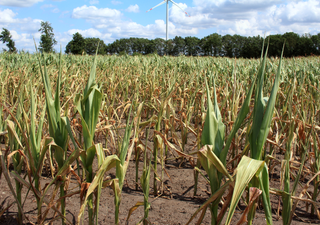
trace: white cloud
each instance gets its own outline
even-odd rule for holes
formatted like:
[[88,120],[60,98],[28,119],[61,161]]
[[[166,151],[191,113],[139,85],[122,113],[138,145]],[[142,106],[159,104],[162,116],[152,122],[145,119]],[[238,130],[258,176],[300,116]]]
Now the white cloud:
[[92,5],[99,4],[99,0],[90,0],[89,4],[90,3]]
[[115,19],[121,16],[121,12],[118,10],[114,9],[104,8],[98,9],[97,7],[93,6],[89,6],[83,5],[85,6],[75,8],[72,14],[73,18],[75,18],[80,19],[78,18],[87,19],[92,19],[111,18]]
[[11,10],[9,9],[0,10],[0,27],[4,27],[6,28],[10,27],[10,29],[19,29],[25,31],[33,32],[37,31],[40,27],[41,20],[29,18],[25,18],[19,19],[21,18],[16,18],[17,13],[15,13]]
[[118,5],[123,3],[120,1],[113,0],[110,2],[114,5]]
[[271,0],[267,1],[261,0],[219,0],[215,1],[207,0],[193,0],[194,7],[189,7],[185,4],[179,3],[179,6],[191,15],[190,19],[184,16],[182,11],[176,7],[171,7],[170,12],[170,21],[183,28],[194,27],[201,29],[215,29],[220,34],[239,34],[245,36],[262,35],[266,32],[268,34],[283,33],[292,31],[301,34],[308,32],[313,33],[318,32],[320,27],[320,2],[317,0],[308,0],[304,1],[292,0]]
[[[253,20],[253,18],[247,20],[252,28],[257,31],[254,33],[264,33],[264,31],[270,34],[281,34],[287,32],[294,32],[299,34],[310,33],[318,33],[320,28],[320,6],[319,1],[311,0],[301,2],[293,1],[286,4],[282,4],[278,6],[275,5],[267,9],[265,13],[257,13],[256,20]],[[240,34],[240,26],[238,29],[233,26],[229,27]]]
[[84,30],[76,29],[72,29],[66,32],[68,35],[72,37],[73,35],[74,34],[78,32],[79,33],[85,37],[96,37],[102,39],[110,38],[111,34],[105,33],[107,34],[103,34],[99,31],[95,29],[91,28],[90,29]]
[[320,2],[316,0],[308,0],[310,1],[302,2],[293,2],[286,4],[288,5],[283,5],[276,10],[275,12],[275,16],[280,19],[282,24],[303,23],[320,23]]
[[29,7],[39,2],[41,2],[44,0],[1,0],[0,3],[0,5],[8,6],[23,7]]
[[16,22],[18,20],[14,18],[17,14],[12,11],[13,10],[8,9],[4,9],[2,12],[0,9],[0,25],[4,25]]
[[130,5],[125,11],[129,12],[138,13],[139,11],[139,7],[136,3],[135,5]]

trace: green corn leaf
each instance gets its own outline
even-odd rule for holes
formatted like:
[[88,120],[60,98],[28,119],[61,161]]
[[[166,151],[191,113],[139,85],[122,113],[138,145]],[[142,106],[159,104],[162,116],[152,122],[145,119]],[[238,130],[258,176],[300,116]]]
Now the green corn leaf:
[[258,77],[257,84],[255,99],[255,102],[253,112],[253,120],[250,134],[249,139],[251,147],[251,157],[255,159],[259,159],[261,152],[259,152],[258,145],[258,141],[262,122],[264,113],[264,106],[263,93],[264,73],[266,64],[267,56],[267,50],[262,61],[257,77]]
[[214,147],[213,152],[219,157],[222,150],[223,145],[224,141],[225,130],[225,126],[222,121],[216,98],[215,87],[214,89],[215,103],[215,107],[213,107],[207,82],[207,80],[205,80],[207,92],[207,95],[208,107],[205,121],[203,131],[202,130],[201,143],[203,145],[213,145]]
[[54,139],[51,137],[47,138],[46,138],[44,143],[44,147],[40,150],[40,153],[38,161],[36,174],[38,174],[40,176],[42,168],[43,163],[44,161],[45,155],[47,151],[50,147],[53,142],[54,144]]
[[93,145],[91,147],[86,150],[86,168],[90,167],[90,166],[92,167],[93,162],[96,151],[96,147],[97,146]]
[[[90,88],[95,84],[96,75],[96,71],[97,57],[97,53],[94,58],[93,64],[92,64],[89,78],[87,82],[87,84],[84,91],[84,95],[88,95],[86,94],[88,93]],[[98,47],[99,47],[98,45],[97,49],[98,51]]]
[[77,145],[73,136],[73,134],[71,128],[70,122],[68,118],[66,117],[61,117],[61,121],[62,121],[72,142],[75,149],[78,149]]
[[127,122],[125,132],[122,143],[120,151],[120,155],[119,157],[121,164],[121,165],[125,165],[124,164],[127,154],[130,141],[131,132],[133,125],[133,120],[130,125],[130,121],[129,123],[132,107],[132,105],[131,105]]
[[[58,129],[57,122],[58,124],[56,112],[57,113],[54,103],[54,101],[52,98],[51,84],[50,81],[49,76],[48,76],[45,63],[44,64],[44,71],[40,68],[41,73],[44,87],[45,89],[45,94],[47,105],[47,112],[49,127],[49,132],[52,137],[54,137],[54,131]],[[39,57],[39,63],[41,66],[41,62]]]
[[[39,169],[39,165],[42,165],[43,157],[40,156],[41,152],[41,146],[42,128],[43,126],[46,109],[46,105],[45,104],[43,108],[40,117],[37,131],[36,133],[36,128],[35,117],[37,109],[34,97],[33,90],[31,85],[30,83],[31,103],[31,115],[30,134],[29,134],[31,153],[31,157],[29,161],[32,161],[33,163],[31,163],[31,168],[34,174]],[[33,164],[35,165],[35,168],[32,167]]]
[[215,154],[212,150],[213,146],[207,145],[206,145],[200,149],[199,152],[200,157],[198,158],[203,158],[203,157],[209,160],[211,164],[213,164],[216,169],[221,173],[227,177],[232,181],[233,179],[223,164],[220,160]]
[[6,120],[7,124],[8,134],[9,135],[13,138],[10,139],[14,140],[14,138],[23,150],[24,148],[16,131],[14,123],[10,120]]
[[100,143],[96,145],[95,144],[96,151],[98,162],[98,163],[99,168],[102,164],[105,158],[105,153],[104,153],[102,145]]
[[260,189],[261,187],[262,193],[262,197],[264,209],[265,214],[267,223],[268,225],[272,224],[272,218],[271,205],[269,193],[269,179],[268,168],[266,164],[267,163],[265,163],[259,175]]
[[102,93],[96,87],[94,90],[93,88],[92,103],[90,110],[86,116],[88,116],[84,119],[89,122],[88,125],[89,128],[91,133],[91,137],[94,137],[94,135],[99,114],[102,100]]
[[24,218],[25,217],[23,212],[22,207],[19,201],[18,200],[16,193],[14,190],[14,189],[10,180],[10,179],[7,168],[6,167],[5,160],[4,162],[4,157],[2,151],[0,151],[0,159],[1,163],[0,164],[2,172],[3,173],[8,185],[11,192],[14,197],[15,200],[17,204],[18,208],[22,214],[22,218]]
[[259,173],[263,168],[265,163],[264,161],[263,161],[252,159],[246,156],[243,156],[237,168],[236,173],[236,178],[233,195],[232,194],[232,199],[230,205],[229,211],[226,222],[226,225],[229,225],[230,223],[236,207],[245,189],[245,188],[249,183],[255,174]]
[[145,198],[147,198],[148,200],[149,194],[150,177],[150,174],[151,168],[150,164],[146,167],[148,168],[144,168],[142,176],[140,177],[141,187],[142,187]]
[[[61,78],[61,74],[62,68],[61,70],[62,54],[62,49],[60,49],[59,62],[59,66],[58,79],[56,85],[56,90],[55,95],[54,104],[57,114],[60,114],[60,86]],[[57,115],[57,120],[59,120],[60,116]]]
[[[32,158],[36,167],[38,164],[39,153],[40,149],[38,147],[37,139],[36,134],[36,129],[35,118],[34,118],[36,114],[36,105],[32,87],[30,83],[31,103],[31,115],[30,134],[30,138],[31,148]],[[32,168],[33,172],[35,172],[36,168]]]
[[78,224],[79,222],[87,204],[88,197],[92,194],[97,187],[103,180],[105,172],[109,170],[116,165],[114,163],[119,161],[119,158],[115,155],[110,156],[106,157],[98,171],[95,176],[87,191],[85,199],[80,209],[78,216]]
[[[60,91],[60,86],[61,66],[60,66],[59,70],[59,74],[57,86],[56,88],[55,99],[52,98],[53,94],[52,93],[50,79],[47,72],[46,64],[44,61],[43,66],[43,71],[40,67],[40,71],[43,82],[45,93],[47,112],[47,120],[49,124],[49,132],[50,136],[54,138],[55,143],[59,146],[65,151],[67,147],[68,141],[68,132],[62,120],[61,122],[60,109],[60,97],[59,99]],[[42,66],[40,57],[38,57],[39,65]],[[43,60],[45,61],[44,57],[43,55]],[[61,55],[60,57],[60,62],[61,60]]]
[[221,182],[220,176],[218,173],[218,171],[215,166],[206,156],[199,152],[197,154],[201,164],[203,168],[204,168],[208,175],[210,184],[211,190],[212,193],[216,192],[220,186],[220,180]]
[[65,153],[64,151],[60,146],[56,145],[52,145],[51,147],[54,151],[54,156],[57,162],[59,168],[61,168],[63,166],[65,159]]
[[267,105],[266,110],[263,116],[263,118],[259,132],[259,136],[257,140],[257,151],[256,158],[257,156],[259,160],[260,159],[262,150],[268,135],[272,119],[277,94],[280,82],[280,75],[281,71],[282,57],[284,49],[284,45],[283,48],[278,68],[274,83],[269,100]]

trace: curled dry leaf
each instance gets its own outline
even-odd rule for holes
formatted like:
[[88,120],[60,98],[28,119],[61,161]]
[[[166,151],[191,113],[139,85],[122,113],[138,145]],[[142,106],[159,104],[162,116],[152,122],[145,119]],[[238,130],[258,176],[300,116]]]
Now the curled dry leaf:
[[82,183],[81,186],[80,199],[82,203],[84,199],[84,198],[89,187],[91,183]]
[[250,187],[249,196],[249,203],[245,210],[244,211],[240,219],[237,224],[238,225],[239,225],[243,224],[247,222],[247,215],[249,211],[249,210],[255,202],[255,201],[259,196],[262,192],[260,189],[254,187]]

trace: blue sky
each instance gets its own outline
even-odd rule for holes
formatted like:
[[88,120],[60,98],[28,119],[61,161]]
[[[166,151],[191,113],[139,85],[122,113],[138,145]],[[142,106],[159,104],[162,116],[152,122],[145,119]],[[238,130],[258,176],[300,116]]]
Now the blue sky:
[[[58,50],[62,44],[63,51],[75,32],[79,32],[85,37],[98,37],[108,44],[119,38],[139,37],[153,39],[158,37],[165,38],[165,4],[147,13],[146,11],[164,0],[135,1],[131,0],[113,0],[109,1],[99,0],[0,0],[0,29],[6,28],[10,31],[18,49],[34,52],[33,36],[38,44],[41,35],[38,31],[41,21],[49,21],[54,29],[55,37],[59,43],[54,47]],[[200,38],[216,32],[222,35],[229,34],[237,34],[245,36],[280,34],[292,31],[299,34],[309,33],[314,34],[320,33],[320,0],[213,0],[174,0],[183,10],[188,12],[191,17],[187,17],[182,10],[170,3],[169,37],[182,36],[196,36]],[[5,48],[4,44],[0,43],[0,49]]]

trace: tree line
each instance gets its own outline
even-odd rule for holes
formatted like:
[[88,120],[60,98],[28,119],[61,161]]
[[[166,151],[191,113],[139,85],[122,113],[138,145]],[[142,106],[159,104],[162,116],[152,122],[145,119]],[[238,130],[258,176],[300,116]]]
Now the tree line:
[[[161,38],[152,39],[140,38],[123,38],[115,40],[113,43],[106,44],[98,38],[85,38],[78,32],[73,35],[72,40],[66,46],[65,53],[70,54],[87,54],[91,55],[95,54],[98,44],[99,44],[98,54],[104,55],[109,54],[116,54],[121,55],[125,54],[134,55],[138,55],[157,54],[161,56],[166,55],[177,56],[181,55],[194,56],[212,56],[246,58],[257,58],[261,56],[262,47],[264,38],[260,36],[247,37],[238,35],[230,35],[228,34],[223,36],[216,33],[211,34],[201,39],[196,37],[184,37],[178,36],[167,41]],[[269,46],[268,55],[272,57],[280,56],[283,44],[285,43],[284,57],[288,57],[320,55],[320,33],[313,35],[308,34],[300,35],[293,32],[288,32],[284,34],[269,35],[265,39]],[[50,23],[42,21],[40,30],[41,34],[39,48],[40,52],[55,52],[53,47],[57,42],[54,37],[53,29]],[[17,52],[15,45],[9,30],[3,28],[0,37],[0,41],[5,42],[8,49],[3,49],[4,51]]]
[[[197,56],[212,56],[246,58],[257,58],[261,56],[262,47],[264,38],[260,36],[246,37],[238,35],[230,35],[228,34],[223,36],[216,33],[207,36],[201,39],[194,37],[182,37],[178,36],[167,41],[161,38],[152,39],[138,38],[126,38],[118,39],[112,43],[106,44],[98,38],[85,38],[79,33],[75,33],[72,40],[66,46],[66,53],[79,54],[95,54],[99,42],[99,50],[98,54],[116,54],[143,55],[152,54],[178,56],[178,55]],[[284,34],[270,35],[266,37],[265,42],[269,43],[268,55],[272,57],[280,56],[284,42],[285,44],[284,56],[288,57],[320,55],[320,33],[316,35],[304,34],[306,35],[300,35],[293,32],[288,32]]]

